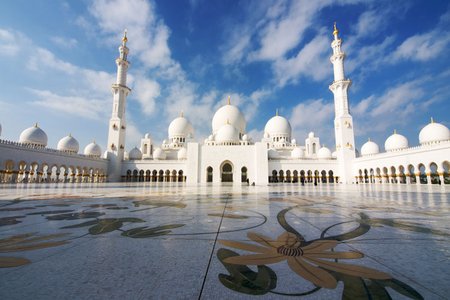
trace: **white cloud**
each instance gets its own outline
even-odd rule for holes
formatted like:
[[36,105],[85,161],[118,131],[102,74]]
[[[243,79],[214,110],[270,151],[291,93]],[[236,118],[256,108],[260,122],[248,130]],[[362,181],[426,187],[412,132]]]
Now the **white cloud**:
[[77,67],[72,64],[62,60],[58,59],[53,53],[48,50],[43,48],[37,47],[34,52],[29,58],[27,66],[30,70],[35,71],[43,71],[49,68],[73,75],[77,71]]
[[296,56],[288,59],[281,58],[273,64],[273,67],[276,81],[279,86],[283,86],[291,82],[296,83],[301,76],[310,77],[316,81],[324,79],[331,74],[331,68],[327,56],[329,53],[329,39],[323,34],[319,34],[298,52]]
[[331,102],[327,102],[323,99],[310,99],[295,106],[292,111],[291,115],[289,119],[293,130],[293,137],[300,141],[305,138],[310,131],[314,131],[321,139],[327,138],[330,140],[322,140],[322,144],[324,142],[330,143],[332,138],[334,142],[333,118],[334,114],[334,104]]
[[67,114],[95,120],[104,120],[106,116],[104,107],[110,102],[108,101],[97,99],[89,99],[78,96],[73,96],[59,95],[47,90],[43,90],[29,89],[32,94],[36,95],[38,99],[31,102],[33,104],[45,107],[55,111],[63,112]]
[[135,82],[134,88],[133,90],[134,94],[133,98],[134,98],[140,103],[142,110],[146,115],[150,115],[154,113],[155,109],[155,101],[160,95],[161,91],[158,82],[151,80],[143,78],[138,78]]
[[54,36],[50,38],[53,43],[58,46],[64,48],[69,48],[69,49],[73,48],[78,45],[78,41],[74,38],[69,38],[58,36]]
[[408,38],[395,50],[389,58],[391,62],[397,62],[403,60],[425,61],[436,58],[445,50],[447,50],[450,42],[450,34],[448,31],[435,30],[422,34],[415,35]]
[[17,55],[21,48],[21,44],[20,40],[22,37],[21,35],[17,36],[17,32],[13,32],[9,30],[3,29],[0,28],[0,54],[4,55],[13,56]]

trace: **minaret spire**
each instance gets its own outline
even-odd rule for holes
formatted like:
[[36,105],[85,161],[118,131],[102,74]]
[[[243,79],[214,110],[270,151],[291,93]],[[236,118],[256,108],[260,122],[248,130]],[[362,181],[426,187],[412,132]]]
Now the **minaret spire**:
[[329,87],[334,94],[335,114],[335,129],[336,149],[339,168],[339,177],[341,182],[346,183],[352,183],[353,178],[352,169],[352,162],[355,157],[355,147],[353,125],[352,117],[350,113],[348,101],[348,89],[351,85],[351,81],[345,78],[344,67],[344,61],[346,57],[345,53],[341,49],[342,41],[338,36],[339,32],[334,22],[333,31],[334,38],[331,44],[331,48],[333,49],[333,54],[330,58],[331,63],[333,64],[334,76],[334,80]]
[[119,58],[116,59],[117,73],[116,83],[112,84],[113,104],[112,115],[109,124],[109,130],[107,150],[109,162],[108,171],[108,181],[119,181],[121,174],[121,166],[124,155],[126,128],[126,118],[125,114],[127,97],[131,90],[127,85],[127,72],[129,65],[127,58],[129,50],[126,46],[128,40],[126,29],[122,38],[122,42],[119,47]]

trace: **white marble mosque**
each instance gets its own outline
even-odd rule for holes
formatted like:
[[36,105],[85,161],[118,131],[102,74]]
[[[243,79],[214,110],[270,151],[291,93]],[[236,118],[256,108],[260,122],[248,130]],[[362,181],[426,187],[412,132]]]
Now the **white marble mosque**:
[[445,125],[432,121],[419,132],[420,145],[411,146],[405,136],[395,132],[386,139],[383,152],[370,138],[357,152],[354,136],[354,125],[350,110],[347,91],[352,81],[345,77],[344,68],[345,53],[341,50],[342,40],[335,25],[333,33],[331,62],[334,70],[334,79],[329,88],[334,95],[335,113],[334,125],[335,131],[335,146],[332,150],[320,144],[320,139],[312,131],[302,143],[293,137],[289,120],[277,114],[266,123],[263,139],[255,141],[247,134],[245,117],[231,99],[215,113],[212,119],[212,131],[208,138],[200,142],[195,140],[195,131],[187,116],[181,114],[168,125],[168,138],[160,145],[153,145],[150,133],[141,138],[141,147],[125,151],[126,127],[126,99],[131,90],[127,86],[127,73],[129,64],[126,32],[119,48],[120,55],[117,61],[117,81],[112,86],[113,97],[112,114],[109,124],[108,143],[104,153],[95,141],[85,147],[81,154],[78,141],[71,135],[62,138],[55,149],[48,147],[46,133],[36,124],[22,132],[18,141],[0,140],[0,182],[6,183],[25,182],[113,182],[124,181],[151,182],[185,182],[189,184],[230,182],[263,185],[280,182],[298,184],[362,183],[419,184],[450,184],[450,131]]

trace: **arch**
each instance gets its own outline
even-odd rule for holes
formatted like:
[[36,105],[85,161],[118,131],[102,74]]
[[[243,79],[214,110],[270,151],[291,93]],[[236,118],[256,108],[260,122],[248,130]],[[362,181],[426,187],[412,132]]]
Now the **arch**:
[[164,182],[169,182],[170,180],[170,170],[166,170],[164,174]]
[[135,182],[138,180],[138,170],[133,170],[133,176],[132,181]]
[[430,172],[430,179],[432,184],[440,184],[440,180],[438,172],[438,167],[436,163],[435,162],[431,162],[429,166]]
[[284,182],[284,171],[282,170],[281,169],[278,173],[278,182],[282,182],[280,183]]
[[169,181],[173,182],[176,182],[177,180],[177,172],[176,170],[172,170],[171,176],[171,180]]
[[206,175],[207,179],[206,177],[207,180],[205,181],[209,182],[213,182],[213,168],[210,166],[208,166],[206,172],[207,170],[207,177]]
[[221,170],[221,181],[224,182],[233,182],[233,167],[231,162],[227,161],[223,162],[220,168]]
[[323,183],[327,183],[327,174],[325,170],[322,170],[321,173],[321,182]]
[[153,170],[152,173],[152,177],[151,181],[154,182],[156,182],[158,177],[158,173],[157,170]]
[[151,172],[150,170],[146,170],[145,175],[145,181],[148,182],[151,180]]
[[158,182],[163,182],[164,180],[164,172],[163,170],[159,170],[158,177]]
[[442,164],[442,168],[443,172],[442,171],[443,180],[443,184],[450,184],[450,163],[448,161],[444,161]]
[[286,172],[286,182],[290,183],[291,181],[291,172],[292,171],[288,170]]
[[406,181],[405,168],[401,165],[399,166],[398,167],[398,182],[404,184],[408,181]]
[[329,183],[333,183],[335,182],[334,177],[333,171],[331,170],[330,169],[328,173]]
[[370,183],[374,183],[375,181],[375,173],[373,168],[372,167],[369,171],[369,181]]
[[139,173],[139,182],[143,182],[144,180],[144,170],[140,170]]
[[312,154],[315,154],[316,152],[316,143],[313,143],[312,146]]
[[241,182],[247,182],[248,178],[247,177],[247,169],[245,166],[241,168]]
[[384,179],[383,181],[384,183],[388,183],[389,182],[388,171],[387,167],[383,167],[383,175]]
[[426,173],[426,169],[424,165],[421,162],[418,166],[419,182],[422,184],[427,184],[428,182]]
[[277,177],[278,179],[277,175],[277,171],[275,170],[273,170],[272,173],[272,175],[270,179],[269,178],[269,182],[274,182],[274,183],[278,182]]
[[410,184],[411,183],[415,183],[413,184],[417,183],[416,177],[415,170],[414,166],[411,163],[407,168],[409,175]]
[[178,173],[178,181],[181,182],[185,181],[185,179],[183,175],[183,170],[179,170]]
[[302,170],[300,172],[300,180],[303,185],[306,181],[305,172],[306,171]]
[[313,171],[309,170],[307,172],[307,182],[311,183],[313,180],[312,172]]
[[299,171],[295,170],[293,172],[293,181],[291,182],[296,183],[298,182],[298,172]]
[[364,183],[368,183],[369,181],[368,170],[366,169],[364,169]]

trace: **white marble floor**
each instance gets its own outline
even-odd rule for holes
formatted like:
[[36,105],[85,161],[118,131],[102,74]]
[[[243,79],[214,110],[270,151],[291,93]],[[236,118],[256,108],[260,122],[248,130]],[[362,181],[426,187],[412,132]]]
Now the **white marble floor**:
[[189,186],[170,184],[47,184],[0,185],[0,299],[256,299],[274,299],[298,297],[308,299],[446,299],[450,293],[450,187],[433,185],[339,185],[303,186],[291,184],[270,186],[213,185]]

